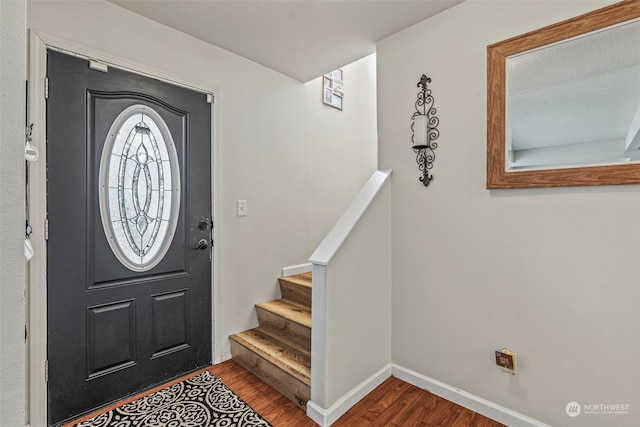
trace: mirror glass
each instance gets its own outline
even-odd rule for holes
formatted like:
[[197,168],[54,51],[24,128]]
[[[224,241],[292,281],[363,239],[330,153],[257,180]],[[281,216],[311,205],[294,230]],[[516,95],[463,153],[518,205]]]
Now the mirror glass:
[[640,184],[640,1],[623,1],[570,19],[487,46],[487,189],[510,188],[634,184]]
[[506,170],[538,169],[623,163],[640,161],[640,24],[640,20],[634,20],[539,48],[507,57],[506,62],[506,113],[507,117],[506,142]]

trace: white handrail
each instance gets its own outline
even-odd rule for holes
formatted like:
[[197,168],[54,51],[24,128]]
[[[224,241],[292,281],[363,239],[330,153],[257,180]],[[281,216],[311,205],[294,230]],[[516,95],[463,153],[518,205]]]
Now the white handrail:
[[376,171],[355,198],[350,206],[337,222],[336,224],[312,254],[309,260],[311,263],[319,265],[328,265],[331,260],[342,244],[351,232],[393,171],[391,169],[382,171]]

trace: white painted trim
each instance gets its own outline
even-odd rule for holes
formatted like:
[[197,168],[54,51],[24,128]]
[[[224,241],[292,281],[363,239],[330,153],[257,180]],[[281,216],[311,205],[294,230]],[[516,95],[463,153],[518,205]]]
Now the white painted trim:
[[411,370],[395,364],[389,364],[348,393],[342,397],[327,410],[312,401],[307,402],[307,416],[322,427],[328,427],[337,420],[352,407],[377,387],[389,377],[392,376],[480,414],[511,427],[551,427],[546,424],[457,388]]
[[220,360],[214,362],[214,364],[218,364],[229,360],[232,359],[232,355],[230,349],[226,351],[224,351],[221,355]]
[[325,422],[328,418],[328,411],[323,409],[318,405],[311,401],[307,401],[307,408],[306,415],[310,418],[317,424],[322,427],[327,427],[330,425]]
[[310,272],[312,271],[312,264],[310,263],[306,263],[304,264],[296,265],[292,266],[284,267],[282,271],[282,277],[287,277],[299,274]]
[[307,415],[315,422],[323,427],[328,427],[336,421],[352,407],[391,376],[392,368],[392,364],[388,364],[343,396],[328,409],[325,410],[315,403],[310,400],[307,404]]
[[211,177],[212,181],[211,186],[212,196],[212,263],[211,267],[212,271],[212,290],[211,294],[212,300],[212,354],[213,358],[212,363],[216,364],[226,360],[223,344],[227,338],[223,335],[220,317],[222,310],[221,273],[220,261],[221,257],[219,248],[221,248],[220,235],[218,231],[218,219],[221,218],[219,198],[220,190],[219,185],[220,181],[220,170],[221,158],[219,126],[220,120],[220,106],[218,90],[214,88],[213,92],[212,105],[211,136],[212,140],[211,161]]
[[30,30],[29,35],[30,50],[29,63],[29,121],[34,123],[33,144],[40,152],[40,160],[30,164],[29,194],[30,198],[30,221],[34,229],[31,239],[36,254],[29,263],[28,293],[29,333],[29,371],[28,376],[29,412],[27,416],[30,425],[39,426],[47,424],[47,388],[44,379],[44,363],[47,353],[47,343],[46,248],[44,237],[44,220],[46,216],[46,106],[43,87],[47,69],[46,58],[46,49],[53,49],[72,55],[99,61],[109,66],[144,75],[195,91],[213,95],[211,128],[212,146],[212,216],[214,224],[213,237],[215,243],[212,261],[212,353],[213,363],[220,363],[227,357],[222,348],[224,342],[218,317],[221,312],[221,287],[218,281],[220,269],[220,256],[216,248],[221,247],[216,226],[219,215],[219,173],[220,155],[218,126],[220,115],[218,89],[184,76],[177,75],[72,41],[42,32]]
[[406,382],[423,389],[443,398],[508,426],[513,427],[549,427],[548,425],[519,413],[444,383],[406,368],[392,364],[392,375]]
[[326,274],[327,266],[314,264],[312,268],[313,281],[312,292],[312,302],[313,308],[311,314],[312,318],[311,341],[311,370],[310,401],[314,402],[321,407],[326,404],[326,385],[328,377],[326,354],[327,342],[326,323]]
[[37,34],[44,42],[47,48],[61,52],[69,55],[97,61],[107,66],[152,77],[159,80],[195,91],[207,94],[212,94],[215,100],[217,100],[217,88],[211,88],[209,84],[186,76],[176,74],[132,60],[67,39],[48,33],[31,29],[31,32]]
[[355,226],[391,174],[391,170],[376,171],[356,197],[354,201],[310,257],[309,261],[314,264],[323,265],[327,265]]
[[35,254],[28,263],[28,274],[26,286],[28,294],[27,304],[28,320],[28,358],[29,362],[28,371],[28,413],[26,417],[31,426],[47,426],[47,389],[45,379],[45,362],[47,358],[47,293],[46,283],[47,271],[46,242],[44,238],[44,226],[46,215],[46,115],[46,105],[44,97],[44,80],[46,73],[46,44],[38,35],[30,31],[29,74],[29,122],[34,124],[31,144],[40,151],[39,161],[29,163],[29,218],[34,232],[30,238]]

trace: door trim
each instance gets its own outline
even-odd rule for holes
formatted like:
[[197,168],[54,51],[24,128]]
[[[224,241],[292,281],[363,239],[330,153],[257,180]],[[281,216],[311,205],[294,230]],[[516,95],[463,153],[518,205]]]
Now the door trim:
[[[35,254],[26,266],[27,337],[27,373],[26,384],[28,400],[27,424],[33,427],[47,426],[47,386],[45,381],[47,352],[47,269],[45,227],[47,205],[46,194],[46,118],[45,81],[47,69],[47,50],[52,49],[70,55],[98,61],[103,64],[160,80],[195,91],[212,95],[214,100],[211,110],[211,149],[212,157],[211,164],[212,196],[213,240],[217,243],[218,195],[219,152],[218,135],[219,103],[218,90],[205,83],[174,74],[39,31],[29,30],[29,83],[28,106],[29,123],[33,123],[32,143],[40,152],[39,160],[29,164],[29,218],[34,232],[30,237]],[[212,258],[212,349],[213,363],[223,362],[223,355],[219,317],[220,309],[219,257],[218,245],[214,244]]]

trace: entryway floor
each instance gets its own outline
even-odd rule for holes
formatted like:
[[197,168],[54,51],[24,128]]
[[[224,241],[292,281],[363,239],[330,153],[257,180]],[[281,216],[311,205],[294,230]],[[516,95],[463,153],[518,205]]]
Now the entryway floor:
[[[393,426],[414,427],[431,426],[452,427],[462,425],[478,427],[504,427],[504,425],[393,377],[391,377],[363,399],[334,423],[332,427],[376,427]],[[100,413],[128,403],[166,387],[176,384],[186,378],[207,370],[219,379],[274,427],[314,427],[318,425],[307,417],[305,411],[251,373],[232,360],[205,368],[138,395],[130,397],[99,411]],[[62,427],[74,427],[80,422],[97,415],[93,413],[71,423],[66,424]]]

